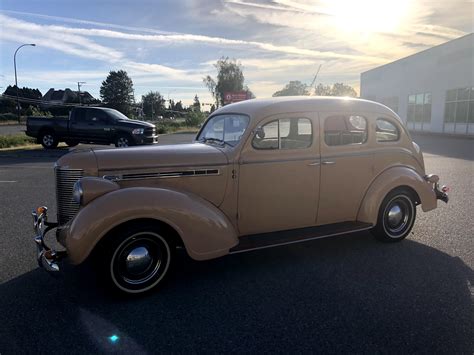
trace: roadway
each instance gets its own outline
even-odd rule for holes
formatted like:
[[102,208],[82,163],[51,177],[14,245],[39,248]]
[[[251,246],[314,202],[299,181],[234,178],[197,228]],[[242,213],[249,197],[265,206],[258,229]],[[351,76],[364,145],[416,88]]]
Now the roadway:
[[[89,276],[89,266],[75,268],[67,265],[56,279],[37,268],[30,210],[40,204],[51,206],[51,216],[55,213],[55,198],[52,165],[68,149],[0,152],[0,316],[0,351],[2,355],[20,353],[86,353],[121,352],[153,353],[294,352],[469,353],[474,353],[474,273],[473,212],[474,140],[421,136],[415,138],[424,151],[427,172],[437,173],[451,188],[449,205],[439,202],[438,209],[424,214],[419,207],[417,222],[410,237],[402,243],[384,244],[375,241],[368,232],[234,255],[204,262],[196,262],[181,254],[173,275],[159,291],[133,300],[112,299]],[[172,135],[160,140],[162,144],[193,139],[188,135]]]

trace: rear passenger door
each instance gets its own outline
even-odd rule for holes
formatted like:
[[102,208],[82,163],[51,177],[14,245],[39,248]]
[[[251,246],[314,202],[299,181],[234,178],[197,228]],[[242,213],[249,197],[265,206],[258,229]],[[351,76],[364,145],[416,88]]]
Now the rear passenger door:
[[373,156],[369,136],[369,114],[353,112],[320,113],[321,127],[321,172],[320,199],[317,223],[319,225],[356,220],[358,209],[366,191],[373,178]]

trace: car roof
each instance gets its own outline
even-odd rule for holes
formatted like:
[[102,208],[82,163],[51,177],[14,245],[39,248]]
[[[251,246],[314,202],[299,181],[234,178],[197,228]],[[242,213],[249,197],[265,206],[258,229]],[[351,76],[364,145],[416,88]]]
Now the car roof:
[[217,110],[212,114],[239,113],[248,115],[251,117],[264,117],[280,113],[291,112],[311,112],[309,111],[326,112],[331,111],[338,112],[345,111],[368,112],[373,112],[388,115],[397,118],[402,124],[402,121],[394,111],[387,107],[379,103],[367,100],[355,98],[341,97],[307,96],[287,96],[285,97],[278,97],[263,99],[255,99],[247,100],[225,106]]

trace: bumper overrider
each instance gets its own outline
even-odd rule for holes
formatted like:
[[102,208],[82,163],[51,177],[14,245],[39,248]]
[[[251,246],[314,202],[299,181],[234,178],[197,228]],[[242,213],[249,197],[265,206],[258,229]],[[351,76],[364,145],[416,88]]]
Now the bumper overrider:
[[445,185],[443,185],[440,190],[439,183],[439,178],[437,175],[431,174],[429,175],[425,175],[424,178],[429,183],[433,184],[433,189],[436,195],[436,198],[448,204],[449,198],[447,193],[449,192],[449,187]]
[[59,272],[59,267],[58,262],[67,255],[66,251],[56,251],[50,248],[45,242],[45,237],[47,233],[59,225],[56,223],[47,222],[47,207],[41,206],[32,212],[34,223],[34,230],[35,234],[34,238],[37,248],[37,259],[39,266],[50,272]]

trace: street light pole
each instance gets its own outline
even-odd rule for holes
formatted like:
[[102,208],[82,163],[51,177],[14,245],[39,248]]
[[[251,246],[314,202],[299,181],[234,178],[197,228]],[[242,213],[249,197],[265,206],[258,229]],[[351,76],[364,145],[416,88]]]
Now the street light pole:
[[17,79],[16,59],[16,55],[19,49],[25,46],[37,46],[34,44],[23,44],[17,48],[14,54],[14,63],[15,81],[16,90],[17,102],[17,112],[19,125],[21,123],[20,120],[20,112],[19,95],[19,91]]

